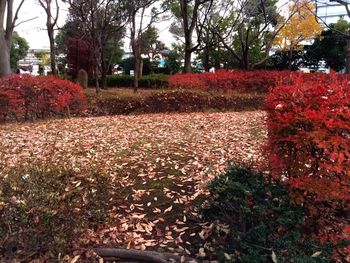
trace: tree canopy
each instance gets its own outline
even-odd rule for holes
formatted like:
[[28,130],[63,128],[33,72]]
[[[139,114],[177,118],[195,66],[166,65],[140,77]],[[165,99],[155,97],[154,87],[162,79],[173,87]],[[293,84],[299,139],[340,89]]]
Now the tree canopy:
[[14,32],[12,37],[12,41],[10,55],[10,62],[12,71],[16,71],[17,67],[18,69],[18,64],[19,60],[23,59],[27,54],[29,49],[29,45],[27,41],[16,32]]

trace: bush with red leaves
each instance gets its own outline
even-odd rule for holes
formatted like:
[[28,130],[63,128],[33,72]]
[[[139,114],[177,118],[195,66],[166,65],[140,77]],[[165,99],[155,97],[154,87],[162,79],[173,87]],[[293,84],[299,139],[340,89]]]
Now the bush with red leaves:
[[320,200],[341,199],[350,199],[350,119],[350,88],[346,80],[340,80],[332,74],[327,82],[319,79],[306,80],[300,77],[295,77],[294,84],[288,85],[282,85],[274,89],[267,97],[266,105],[269,115],[268,119],[270,162],[274,175],[286,180],[295,187],[313,194]]
[[[330,241],[335,242],[342,239],[349,239],[348,226],[350,195],[350,88],[347,76],[327,75],[306,75],[293,76],[290,85],[281,85],[277,87],[267,96],[266,105],[268,112],[268,141],[267,148],[270,166],[273,176],[290,185],[291,193],[295,203],[304,204],[310,207],[310,228],[314,228],[317,238],[325,242]],[[343,255],[350,251],[350,246],[347,250]]]
[[[229,71],[221,70],[214,73],[207,73],[179,74],[168,77],[169,86],[173,88],[190,89],[197,89],[209,91],[220,91],[225,92],[234,91],[243,92],[266,93],[282,84],[292,84],[296,80],[296,76],[300,75],[299,73],[287,71],[269,71],[265,70],[251,71]],[[301,74],[303,81],[318,81],[326,83],[330,82],[327,74],[315,73],[310,74]],[[340,74],[335,76],[339,80],[350,80],[349,75]]]
[[0,121],[3,121],[15,119],[19,121],[34,119],[40,119],[55,116],[60,116],[80,113],[86,109],[86,98],[81,87],[69,81],[56,78],[52,76],[46,77],[43,76],[37,77],[26,75],[13,75],[0,79]]
[[211,91],[221,91],[225,92],[229,91],[252,92],[260,92],[264,93],[269,91],[270,88],[275,87],[277,82],[290,74],[290,72],[264,71],[226,71],[222,70],[214,73],[205,73],[183,74],[174,75],[169,77],[169,87],[188,89],[199,89]]

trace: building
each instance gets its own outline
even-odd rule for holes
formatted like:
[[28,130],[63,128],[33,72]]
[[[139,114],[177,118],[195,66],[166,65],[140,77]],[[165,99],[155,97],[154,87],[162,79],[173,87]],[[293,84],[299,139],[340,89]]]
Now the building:
[[[345,18],[343,19],[350,20],[347,13],[345,6],[333,0],[315,0],[316,6],[316,12],[320,22],[328,25],[332,23],[336,23],[340,17],[344,17]],[[350,7],[350,1],[348,0],[343,0],[345,1],[349,1],[349,9]]]
[[[21,74],[39,75],[41,60],[41,59],[36,56],[36,54],[41,53],[47,54],[48,57],[50,53],[50,49],[29,49],[27,54],[25,58],[24,58],[19,61],[19,70]],[[44,66],[43,70],[43,74],[45,75],[51,70],[49,66]]]

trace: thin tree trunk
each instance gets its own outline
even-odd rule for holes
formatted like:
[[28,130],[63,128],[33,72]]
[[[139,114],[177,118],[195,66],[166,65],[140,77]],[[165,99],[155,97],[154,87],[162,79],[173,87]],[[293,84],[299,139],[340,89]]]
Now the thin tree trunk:
[[292,54],[293,56],[292,51],[293,53],[292,48],[290,48],[289,52],[288,61],[289,59],[288,65],[288,69],[291,70],[292,68]]
[[10,49],[9,40],[8,42],[5,38],[5,33],[4,31],[0,31],[0,77],[2,77],[11,74],[10,57]]
[[[107,83],[107,74],[108,68],[106,64],[104,52],[101,52],[101,87],[102,89],[106,89]],[[104,50],[104,48],[101,49]]]
[[107,89],[107,75],[105,71],[106,70],[102,70],[101,77],[101,89]]
[[204,50],[204,68],[206,72],[209,72],[210,68],[209,63],[210,57],[210,53],[209,49],[210,50],[208,46],[206,46]]
[[139,83],[139,79],[141,78],[142,74],[142,57],[140,55],[136,55],[138,56],[135,56],[135,61],[134,78],[134,92],[136,93],[138,91]]
[[94,73],[95,77],[95,86],[96,94],[98,95],[100,92],[99,77],[99,68],[98,63],[95,68],[95,75]]
[[51,69],[51,73],[52,75],[56,75],[58,74],[57,72],[56,59],[56,55],[55,53],[56,51],[54,37],[54,29],[49,27],[48,28],[48,33],[50,45],[50,53]]

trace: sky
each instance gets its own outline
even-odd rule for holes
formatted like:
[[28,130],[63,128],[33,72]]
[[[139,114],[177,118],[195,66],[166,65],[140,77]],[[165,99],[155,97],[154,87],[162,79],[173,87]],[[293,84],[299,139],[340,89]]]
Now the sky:
[[[30,19],[35,18],[35,19],[25,23],[20,24],[15,30],[23,37],[27,40],[29,44],[31,49],[49,49],[49,42],[47,34],[45,27],[46,20],[46,16],[42,7],[38,4],[37,0],[25,0],[21,10],[20,10],[18,22],[24,21]],[[171,43],[175,41],[173,37],[169,32],[170,21],[161,22],[154,25],[159,29],[160,40],[166,44],[166,46],[171,47]],[[59,0],[60,8],[60,14],[58,22],[59,27],[64,25],[68,12],[68,6],[60,1]],[[124,45],[124,49],[126,52],[130,50],[129,40],[125,38]],[[279,0],[279,4],[285,4],[286,0]],[[15,5],[19,4],[20,0],[14,0]],[[326,21],[329,22],[336,22],[337,18],[336,16],[332,21]],[[333,9],[328,11],[335,11]]]
[[[25,0],[19,14],[19,18],[17,23],[30,19],[36,18],[28,22],[20,24],[20,25],[14,29],[19,33],[20,36],[25,38],[29,44],[30,49],[49,49],[49,41],[46,29],[46,15],[43,8],[38,4],[37,0]],[[159,39],[166,44],[166,46],[170,47],[172,42],[174,42],[174,38],[172,36],[169,31],[170,22],[164,22],[160,23],[157,23],[156,26],[159,30]],[[60,1],[60,14],[58,22],[59,27],[64,25],[68,12],[68,7]],[[125,38],[124,48],[125,52],[130,50],[129,40]],[[15,5],[19,4],[20,0],[14,0]]]

